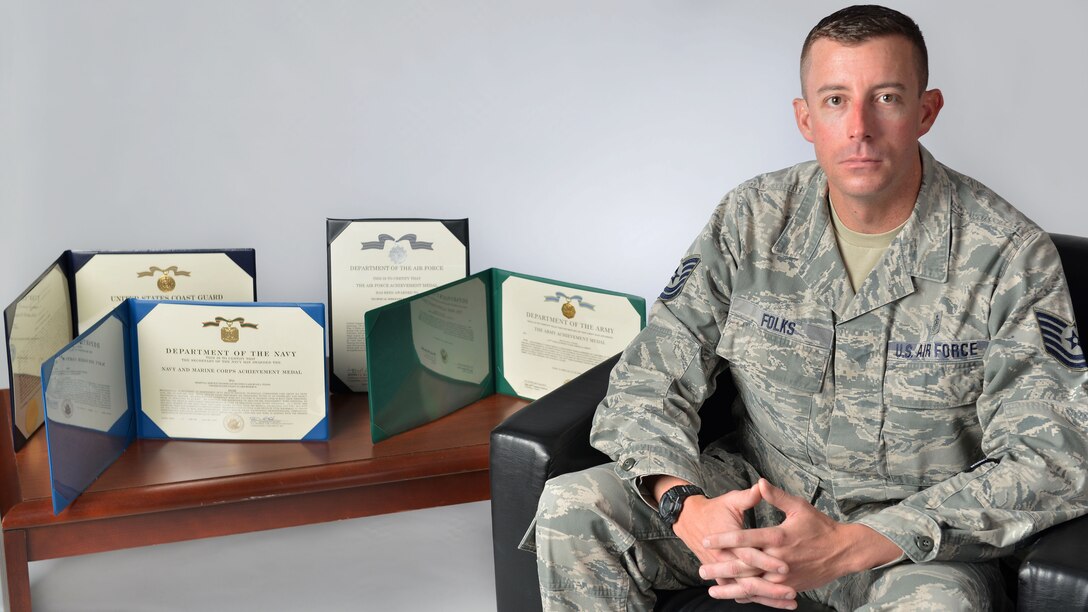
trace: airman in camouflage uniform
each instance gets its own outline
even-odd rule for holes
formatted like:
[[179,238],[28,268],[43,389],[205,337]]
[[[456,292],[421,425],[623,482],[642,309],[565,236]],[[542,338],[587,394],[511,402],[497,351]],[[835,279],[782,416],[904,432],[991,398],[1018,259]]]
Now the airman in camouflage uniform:
[[[838,578],[803,594],[839,609],[994,609],[1004,604],[996,560],[1029,535],[1088,511],[1087,363],[1077,335],[1069,293],[1056,250],[1047,234],[985,186],[938,163],[920,146],[922,177],[914,209],[881,260],[855,292],[845,271],[830,216],[828,174],[814,161],[749,180],[724,197],[653,308],[649,326],[632,342],[611,374],[609,392],[596,413],[591,442],[615,462],[549,481],[523,547],[537,552],[544,609],[650,609],[654,602],[653,590],[707,584],[699,575],[699,560],[658,516],[643,479],[668,474],[701,487],[709,498],[750,488],[761,476],[836,521],[864,524],[903,550],[899,560]],[[701,453],[698,446],[699,408],[727,367],[738,389],[739,449],[718,442]],[[747,515],[745,528],[781,524],[783,515],[764,502]]]

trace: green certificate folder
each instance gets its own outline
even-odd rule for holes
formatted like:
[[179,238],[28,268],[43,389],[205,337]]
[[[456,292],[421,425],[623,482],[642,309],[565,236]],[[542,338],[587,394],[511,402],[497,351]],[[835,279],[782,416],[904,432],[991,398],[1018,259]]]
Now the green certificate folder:
[[623,349],[644,326],[647,315],[644,298],[492,268],[432,290],[366,312],[365,327],[372,439],[376,442],[431,421],[494,393],[536,399]]

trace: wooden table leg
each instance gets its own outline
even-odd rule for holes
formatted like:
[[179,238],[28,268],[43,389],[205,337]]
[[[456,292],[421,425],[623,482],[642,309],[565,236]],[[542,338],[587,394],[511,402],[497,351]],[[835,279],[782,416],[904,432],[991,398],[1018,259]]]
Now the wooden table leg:
[[4,532],[3,536],[7,586],[9,596],[10,612],[31,612],[31,595],[28,566],[28,553],[26,535],[24,530],[19,529]]

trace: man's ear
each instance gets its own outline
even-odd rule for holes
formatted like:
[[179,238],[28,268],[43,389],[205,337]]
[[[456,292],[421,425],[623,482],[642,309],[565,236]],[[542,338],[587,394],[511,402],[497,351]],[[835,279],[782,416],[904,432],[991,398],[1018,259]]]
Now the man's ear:
[[939,89],[934,89],[926,91],[922,94],[921,105],[921,118],[919,132],[918,136],[920,137],[926,134],[931,128],[944,104],[943,95]]
[[813,142],[811,123],[811,119],[807,103],[803,98],[797,98],[793,100],[793,105],[797,126],[803,137],[809,142]]

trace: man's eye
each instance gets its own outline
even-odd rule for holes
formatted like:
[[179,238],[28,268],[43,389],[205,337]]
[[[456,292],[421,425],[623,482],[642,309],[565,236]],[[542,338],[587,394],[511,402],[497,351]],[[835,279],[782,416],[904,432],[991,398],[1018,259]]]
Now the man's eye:
[[830,96],[827,100],[827,104],[830,106],[838,106],[842,104],[842,98],[839,96]]
[[898,98],[893,94],[881,94],[878,98],[879,102],[886,104],[890,104],[895,102]]

